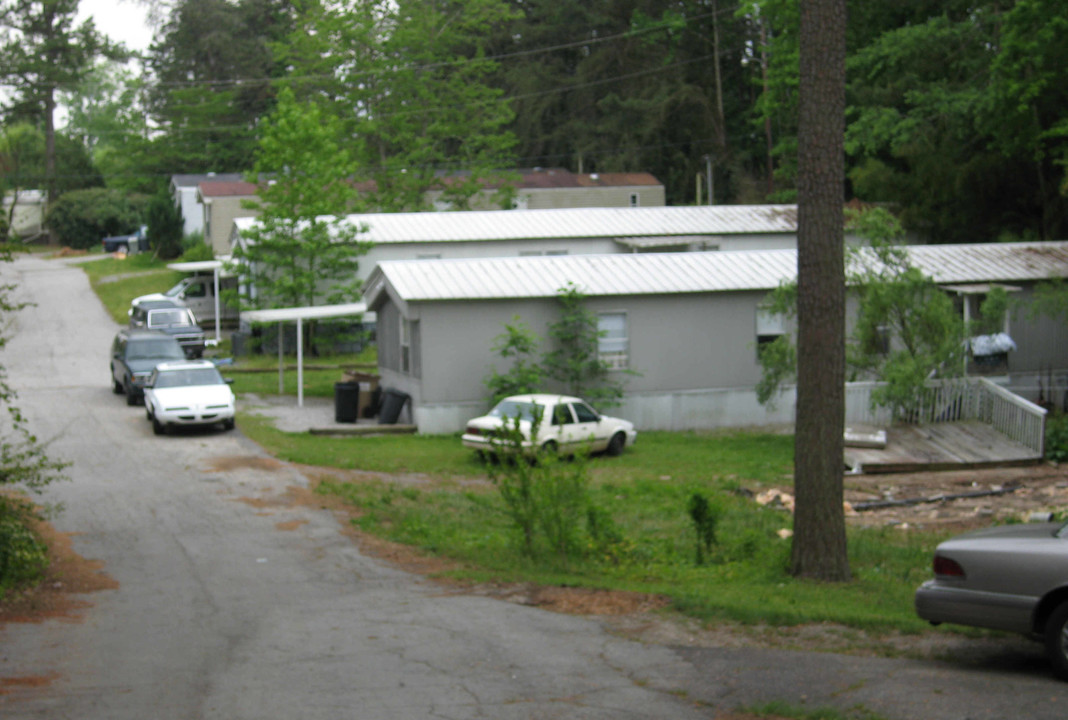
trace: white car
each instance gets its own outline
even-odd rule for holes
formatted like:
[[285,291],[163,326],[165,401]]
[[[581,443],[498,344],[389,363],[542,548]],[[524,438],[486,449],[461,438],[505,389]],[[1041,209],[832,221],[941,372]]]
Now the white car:
[[166,433],[170,427],[220,424],[227,430],[234,428],[235,398],[228,381],[223,378],[214,364],[208,360],[163,362],[156,366],[145,385],[144,398],[147,418],[152,422],[154,431],[157,435]]
[[[609,455],[620,455],[625,447],[634,444],[637,434],[632,423],[622,419],[601,415],[579,397],[552,394],[529,394],[508,397],[498,403],[487,415],[470,420],[462,437],[463,446],[491,454],[514,450],[514,442],[509,440],[510,430],[517,427],[521,437],[521,448],[528,450],[534,448],[569,453],[580,451],[603,452]],[[536,437],[531,438],[532,428],[537,423]]]

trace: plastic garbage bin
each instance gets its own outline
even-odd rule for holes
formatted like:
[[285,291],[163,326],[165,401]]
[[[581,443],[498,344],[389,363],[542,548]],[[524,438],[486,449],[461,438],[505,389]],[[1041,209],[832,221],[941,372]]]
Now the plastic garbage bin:
[[393,388],[387,388],[382,392],[381,406],[379,414],[379,424],[395,424],[405,403],[409,400],[410,396],[408,394]]
[[359,383],[340,382],[335,384],[335,421],[341,423],[356,423],[358,416]]

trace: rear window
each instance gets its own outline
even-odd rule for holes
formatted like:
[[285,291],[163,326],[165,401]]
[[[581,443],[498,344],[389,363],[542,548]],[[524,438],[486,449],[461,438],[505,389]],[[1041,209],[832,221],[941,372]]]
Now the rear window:
[[127,343],[127,358],[131,360],[144,359],[183,359],[185,355],[180,346],[171,338],[155,338],[151,339],[132,340]]
[[543,416],[545,408],[543,406],[530,402],[519,402],[506,400],[501,402],[490,411],[489,415],[493,417],[512,419],[518,417],[524,421],[533,422],[535,415]]

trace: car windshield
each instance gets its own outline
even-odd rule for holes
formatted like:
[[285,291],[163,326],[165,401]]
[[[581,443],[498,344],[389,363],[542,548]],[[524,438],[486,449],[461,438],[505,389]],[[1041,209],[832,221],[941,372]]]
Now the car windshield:
[[191,369],[169,370],[159,372],[153,384],[154,388],[164,388],[223,384],[224,382],[218,371],[214,368],[195,368]]
[[189,283],[188,279],[184,279],[168,290],[163,294],[168,297],[176,297],[187,287]]
[[544,407],[532,402],[521,402],[510,400],[503,400],[489,412],[489,416],[506,419],[512,419],[517,417],[524,421],[533,422],[536,412],[539,416],[544,414]]
[[174,310],[166,310],[154,311],[150,314],[149,323],[152,327],[167,326],[179,326],[192,325],[187,312],[183,309],[176,309]]
[[131,360],[148,359],[181,359],[185,357],[184,353],[178,345],[170,338],[154,339],[128,342],[127,358]]

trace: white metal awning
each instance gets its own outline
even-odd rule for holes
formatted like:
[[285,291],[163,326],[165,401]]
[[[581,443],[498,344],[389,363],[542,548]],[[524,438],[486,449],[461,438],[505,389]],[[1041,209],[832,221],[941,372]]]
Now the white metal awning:
[[219,341],[221,337],[220,277],[229,277],[233,275],[226,268],[230,260],[230,256],[222,256],[216,259],[208,261],[197,261],[169,263],[167,267],[178,272],[199,273],[213,272],[215,327],[215,341]]
[[303,325],[305,320],[319,319],[363,315],[365,319],[372,321],[375,319],[374,313],[368,313],[366,304],[361,302],[334,305],[282,308],[242,311],[241,316],[242,321],[255,322],[278,322],[280,326],[278,346],[279,376],[279,394],[283,393],[284,388],[283,381],[284,365],[283,356],[284,344],[280,325],[286,322],[296,322],[297,332],[296,344],[297,348],[297,376],[298,406],[303,407]]

